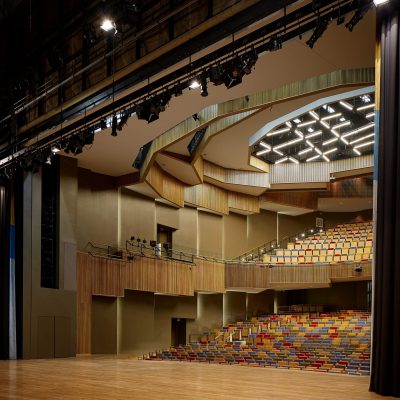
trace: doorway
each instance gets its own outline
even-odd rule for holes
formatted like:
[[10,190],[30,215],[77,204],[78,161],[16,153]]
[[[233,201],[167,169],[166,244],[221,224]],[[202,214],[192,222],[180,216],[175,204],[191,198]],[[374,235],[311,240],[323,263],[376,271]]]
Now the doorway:
[[171,345],[175,347],[182,345],[182,346],[186,345],[186,319],[184,318],[172,318],[171,329]]

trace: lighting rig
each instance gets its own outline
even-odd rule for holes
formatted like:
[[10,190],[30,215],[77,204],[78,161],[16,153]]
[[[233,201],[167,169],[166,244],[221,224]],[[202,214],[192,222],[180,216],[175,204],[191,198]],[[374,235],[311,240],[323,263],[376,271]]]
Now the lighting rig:
[[[8,148],[8,155],[0,154],[0,170],[14,163],[25,164],[23,160],[41,154],[54,154],[61,150],[78,156],[86,146],[93,143],[95,133],[111,127],[111,136],[117,136],[132,115],[136,114],[137,117],[150,123],[159,119],[161,113],[165,110],[172,98],[182,95],[185,90],[200,90],[200,95],[204,97],[208,96],[208,84],[211,83],[216,86],[224,84],[228,90],[240,84],[245,76],[253,72],[260,53],[278,51],[283,47],[284,43],[309,31],[313,31],[306,43],[311,49],[327,29],[331,21],[337,20],[338,24],[343,22],[344,16],[351,12],[355,12],[346,26],[351,32],[370,8],[375,4],[384,0],[322,0],[317,3],[319,7],[316,13],[314,1],[258,30],[238,39],[198,60],[167,75],[136,91],[85,117],[87,126],[83,132],[79,121],[71,123],[56,134],[50,135],[32,145],[27,144],[38,134],[34,130],[13,144],[12,152]],[[102,22],[101,27],[104,31],[117,33],[117,25],[111,18]],[[282,162],[296,162],[294,157],[288,156],[275,161]],[[272,151],[279,155],[283,152],[275,147],[261,149],[266,152]],[[91,41],[91,29],[86,32],[85,40]],[[7,117],[0,121],[0,128],[9,118]],[[14,112],[21,113],[25,108],[21,106]],[[327,156],[321,151],[320,157]],[[60,115],[58,123],[63,122]],[[108,113],[112,117],[105,117]]]

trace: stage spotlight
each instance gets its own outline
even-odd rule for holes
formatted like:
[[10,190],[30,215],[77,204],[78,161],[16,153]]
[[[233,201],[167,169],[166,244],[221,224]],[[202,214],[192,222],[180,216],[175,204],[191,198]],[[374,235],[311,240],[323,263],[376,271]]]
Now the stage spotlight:
[[117,127],[118,123],[117,116],[114,114],[112,118],[111,128],[112,126],[111,136],[117,137],[116,136],[118,135],[117,131]]
[[61,144],[56,144],[51,147],[51,151],[54,155],[55,154],[61,151]]
[[173,90],[175,98],[176,97],[178,97],[182,95],[183,94],[182,89],[180,84],[179,84],[175,85],[175,86]]
[[208,96],[207,83],[207,78],[205,74],[204,73],[201,77],[201,95],[202,97],[206,97]]
[[75,155],[81,154],[83,150],[84,143],[82,140],[81,135],[75,135],[69,138],[68,144],[65,150],[66,153],[70,153],[70,152]]
[[223,69],[221,65],[216,65],[218,66],[212,66],[209,70],[210,81],[216,86],[220,85],[224,83],[223,74]]
[[87,127],[86,131],[83,134],[82,140],[84,145],[92,145],[94,141],[94,127]]
[[83,38],[87,45],[93,45],[96,41],[96,34],[94,29],[92,25],[89,25],[84,28],[83,34]]
[[117,30],[115,22],[108,18],[105,18],[100,26],[101,29],[106,32],[110,32],[114,31],[114,34],[118,33],[117,32]]
[[257,53],[253,50],[253,51],[243,57],[243,72],[247,75],[249,75],[254,67],[258,59],[258,57]]
[[200,87],[201,85],[198,79],[199,78],[194,78],[190,81],[189,88],[192,89],[196,89]]
[[224,82],[227,88],[229,89],[236,86],[242,82],[242,78],[244,74],[243,69],[242,71],[242,66],[239,60],[233,60],[230,65],[227,66],[225,73],[225,77]]
[[100,122],[100,129],[103,130],[107,129],[107,121],[106,119],[102,119]]
[[280,36],[275,35],[273,36],[272,36],[267,46],[268,51],[272,52],[275,51],[282,49],[282,40]]
[[317,25],[312,34],[309,40],[306,41],[306,44],[311,48],[313,48],[316,42],[322,35],[324,33],[328,26],[328,21],[324,20],[320,21],[318,21]]
[[151,102],[149,105],[149,109],[148,107],[149,112],[147,120],[148,123],[150,123],[159,119],[159,114],[162,110],[160,108],[159,104],[156,103],[158,102]]
[[129,118],[129,116],[128,112],[124,112],[121,116],[120,121],[117,125],[117,128],[115,128],[119,131],[122,131],[124,125],[128,123],[127,122]]
[[345,25],[347,29],[351,32],[352,32],[354,28],[358,23],[365,15],[371,7],[373,3],[368,3],[370,4],[366,4],[362,5],[358,8],[353,16],[349,22]]
[[192,118],[195,120],[193,121],[199,122],[200,120],[199,115],[196,113],[192,115]]

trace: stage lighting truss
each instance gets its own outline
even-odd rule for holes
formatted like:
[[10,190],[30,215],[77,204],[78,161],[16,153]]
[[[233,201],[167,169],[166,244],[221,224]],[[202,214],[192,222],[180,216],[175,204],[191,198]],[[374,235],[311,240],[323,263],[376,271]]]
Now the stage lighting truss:
[[375,120],[375,92],[341,100],[333,103],[325,104],[278,125],[264,135],[253,147],[253,155],[269,163],[276,164],[291,163],[296,164],[306,162],[327,162],[370,154],[374,152]]

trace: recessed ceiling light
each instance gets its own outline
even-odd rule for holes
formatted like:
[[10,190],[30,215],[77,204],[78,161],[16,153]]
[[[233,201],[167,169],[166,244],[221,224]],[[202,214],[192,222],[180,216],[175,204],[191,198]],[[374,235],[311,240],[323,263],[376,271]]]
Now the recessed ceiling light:
[[298,155],[302,155],[307,153],[313,150],[313,149],[314,148],[310,147],[308,148],[307,148],[298,152]]
[[266,135],[268,137],[273,136],[278,134],[283,133],[290,131],[290,128],[288,127],[286,128],[278,129],[278,130],[270,132]]
[[348,109],[349,110],[353,110],[354,107],[352,105],[345,101],[340,101],[339,103],[344,107]]

